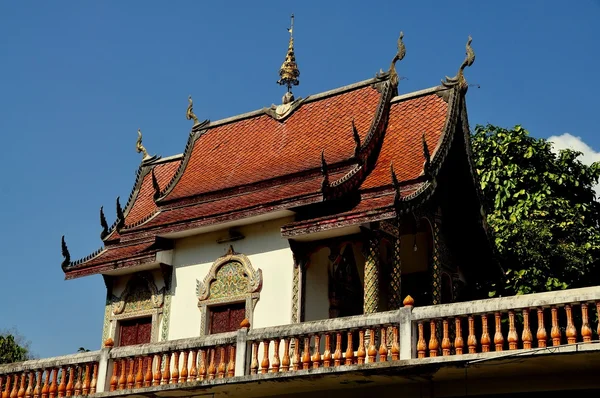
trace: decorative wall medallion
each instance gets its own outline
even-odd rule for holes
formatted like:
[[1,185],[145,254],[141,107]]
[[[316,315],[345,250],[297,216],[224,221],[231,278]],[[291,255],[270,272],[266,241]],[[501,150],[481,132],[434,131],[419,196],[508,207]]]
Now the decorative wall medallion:
[[213,305],[219,305],[238,302],[245,302],[246,312],[246,318],[253,324],[252,314],[262,287],[262,273],[260,269],[255,270],[246,256],[233,251],[231,246],[226,255],[216,260],[202,282],[197,279],[196,288],[196,294],[198,298],[198,305],[201,311],[201,326],[200,335],[207,334],[207,326],[208,308]]
[[154,282],[152,274],[148,272],[140,272],[133,275],[128,282],[125,290],[120,297],[113,296],[113,314],[116,315],[153,309],[162,307],[164,299],[164,294],[165,288],[158,290]]

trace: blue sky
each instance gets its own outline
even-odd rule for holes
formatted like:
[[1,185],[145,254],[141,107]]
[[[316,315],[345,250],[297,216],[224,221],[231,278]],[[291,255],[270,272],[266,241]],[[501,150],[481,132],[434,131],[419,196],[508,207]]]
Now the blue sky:
[[1,156],[0,221],[0,275],[1,289],[0,329],[15,327],[31,342],[33,351],[41,357],[73,353],[81,346],[94,350],[100,346],[105,288],[100,275],[66,282],[60,267],[60,235],[65,234],[74,259],[100,247],[98,209],[104,204],[110,224],[114,219],[115,196],[128,197],[141,156],[135,152],[136,130],[141,127],[148,152],[169,156],[183,151],[191,124],[185,117],[188,93],[194,96],[194,109],[199,118],[215,120],[279,103],[285,89],[275,84],[287,48],[289,16],[294,11],[296,55],[302,76],[294,94],[302,97],[372,77],[381,68],[386,69],[395,53],[399,30],[404,30],[407,56],[397,67],[402,79],[399,89],[401,94],[437,85],[444,75],[454,75],[464,56],[465,39],[471,33],[477,61],[466,73],[469,82],[480,86],[469,89],[468,106],[471,125],[490,123],[506,126],[521,124],[537,137],[567,137],[572,145],[587,145],[588,159],[598,155],[600,140],[597,127],[600,60],[600,1],[460,1],[294,2],[162,2],[148,1],[124,1],[0,2],[0,138]]

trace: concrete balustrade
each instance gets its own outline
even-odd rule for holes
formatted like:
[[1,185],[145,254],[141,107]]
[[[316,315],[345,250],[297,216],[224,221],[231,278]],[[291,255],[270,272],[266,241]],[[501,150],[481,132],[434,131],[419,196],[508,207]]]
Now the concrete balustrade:
[[[433,362],[437,363],[498,357],[504,350],[515,353],[542,349],[551,346],[553,350],[571,352],[569,346],[597,342],[600,331],[597,314],[600,309],[600,287],[578,289],[414,308],[412,299],[406,298],[404,307],[394,311],[257,329],[252,329],[246,320],[237,332],[126,347],[106,347],[99,351],[4,365],[0,365],[0,398],[50,398],[80,395],[147,393],[157,390],[187,388],[198,384],[248,382],[256,378],[284,377],[295,374],[300,377],[331,372],[347,372],[384,366],[416,366]],[[587,346],[593,350],[600,343]]]

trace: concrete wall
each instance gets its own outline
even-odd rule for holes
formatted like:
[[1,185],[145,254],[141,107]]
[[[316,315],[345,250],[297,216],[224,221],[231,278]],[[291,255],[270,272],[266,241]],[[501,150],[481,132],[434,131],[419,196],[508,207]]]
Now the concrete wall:
[[246,255],[255,269],[261,268],[263,275],[263,284],[259,299],[254,310],[252,327],[257,328],[288,324],[291,319],[291,308],[293,265],[293,257],[287,240],[281,237],[280,228],[283,224],[291,222],[290,217],[249,225],[238,229],[246,238],[230,243],[217,243],[218,239],[228,236],[228,231],[224,230],[177,240],[175,244],[173,260],[174,269],[169,334],[168,340],[199,336],[201,324],[201,315],[196,294],[196,280],[203,281],[215,260],[224,255],[231,244],[236,252]]

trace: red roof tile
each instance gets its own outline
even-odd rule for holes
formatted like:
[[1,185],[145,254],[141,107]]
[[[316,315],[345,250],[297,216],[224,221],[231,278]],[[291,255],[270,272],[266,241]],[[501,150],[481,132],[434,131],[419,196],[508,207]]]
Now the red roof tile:
[[348,159],[354,152],[354,144],[351,125],[353,119],[363,141],[369,128],[381,95],[370,85],[360,88],[303,104],[282,123],[265,114],[213,127],[197,139],[194,145],[189,162],[180,179],[165,199],[170,200],[191,196],[291,174],[305,170],[321,167],[320,153],[324,148],[326,160],[330,164]]
[[147,250],[155,243],[151,242],[142,243],[126,246],[109,247],[96,256],[84,263],[86,268],[93,266],[121,260],[122,259],[130,258],[141,255],[149,254],[157,250]]
[[373,170],[361,185],[361,189],[368,189],[391,184],[390,167],[392,161],[394,165],[394,170],[400,182],[413,180],[422,174],[425,160],[423,153],[422,137],[424,133],[432,159],[437,150],[444,127],[448,108],[448,104],[435,93],[392,104],[387,128],[381,150]]
[[[142,220],[157,211],[157,207],[154,200],[154,188],[152,184],[152,173],[148,172],[144,177],[139,191],[135,199],[131,208],[126,215],[125,225],[131,225]],[[159,186],[162,190],[172,178],[178,167],[181,162],[180,158],[169,162],[155,164],[153,168]]]

